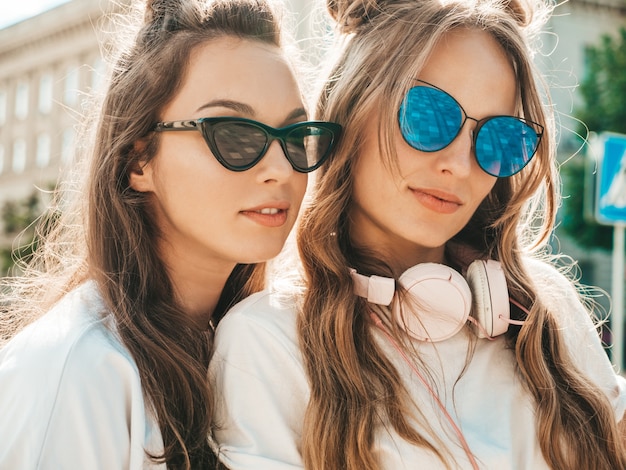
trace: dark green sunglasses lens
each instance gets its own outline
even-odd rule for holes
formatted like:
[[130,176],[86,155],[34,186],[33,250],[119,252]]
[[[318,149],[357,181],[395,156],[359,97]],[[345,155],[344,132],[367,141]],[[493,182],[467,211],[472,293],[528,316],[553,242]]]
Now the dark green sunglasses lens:
[[212,131],[214,141],[221,158],[231,167],[244,169],[252,166],[265,150],[268,141],[266,132],[261,128],[242,122],[224,122],[215,125]]

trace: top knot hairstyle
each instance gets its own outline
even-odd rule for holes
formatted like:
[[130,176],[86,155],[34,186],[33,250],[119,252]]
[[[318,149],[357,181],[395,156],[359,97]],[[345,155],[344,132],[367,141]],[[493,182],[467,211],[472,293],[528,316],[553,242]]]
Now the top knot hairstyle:
[[270,1],[247,1],[245,7],[240,2],[234,1],[188,0],[148,0],[145,7],[144,20],[144,26],[137,39],[138,44],[146,44],[153,40],[163,39],[177,31],[192,31],[199,25],[206,29],[214,29],[218,33],[222,31],[227,34],[260,39],[277,45],[281,45],[281,35],[279,11]]
[[[532,62],[536,38],[554,7],[546,0],[327,0],[327,7],[340,34],[341,49],[318,98],[316,117],[343,125],[342,138],[323,167],[318,170],[314,195],[301,217],[297,237],[307,286],[298,320],[299,339],[311,389],[302,438],[302,451],[305,467],[317,470],[375,470],[379,466],[371,445],[375,440],[374,431],[381,422],[409,443],[429,448],[447,468],[458,468],[442,443],[433,443],[429,423],[415,415],[401,377],[372,336],[366,304],[353,295],[353,285],[346,265],[360,272],[393,277],[393,271],[375,254],[355,245],[350,237],[353,169],[374,113],[379,120],[380,154],[388,168],[398,170],[394,139],[400,103],[439,41],[448,33],[460,28],[478,29],[491,35],[509,58],[518,81],[517,115],[544,126],[544,135],[534,158],[522,171],[508,178],[500,178],[466,226],[453,239],[448,249],[461,245],[481,257],[499,260],[505,272],[510,295],[531,308],[524,328],[509,328],[506,338],[515,355],[520,377],[535,400],[538,438],[544,458],[553,469],[588,468],[607,470],[626,467],[626,462],[610,402],[574,365],[560,335],[557,315],[546,306],[525,269],[522,258],[546,246],[554,226],[559,197],[559,182],[555,159],[554,118],[550,112],[549,93]],[[400,333],[395,338],[403,344]]]
[[360,27],[368,22],[380,12],[382,7],[378,5],[385,2],[378,2],[374,0],[360,0],[356,1],[340,0],[327,0],[327,8],[331,16],[336,23],[338,29],[345,34],[349,34],[357,31]]
[[147,31],[151,32],[155,36],[163,33],[176,31],[179,27],[178,18],[182,6],[177,2],[173,0],[148,0],[145,9],[144,21]]
[[[345,35],[355,33],[372,22],[379,15],[387,15],[388,17],[402,19],[402,9],[411,8],[419,9],[421,3],[428,3],[428,0],[407,0],[403,1],[383,0],[327,0],[327,10],[335,22],[338,30]],[[535,16],[537,9],[532,0],[502,0],[499,4],[500,8],[508,12],[520,25],[525,27],[530,25],[537,20]],[[445,3],[445,0],[440,3]]]

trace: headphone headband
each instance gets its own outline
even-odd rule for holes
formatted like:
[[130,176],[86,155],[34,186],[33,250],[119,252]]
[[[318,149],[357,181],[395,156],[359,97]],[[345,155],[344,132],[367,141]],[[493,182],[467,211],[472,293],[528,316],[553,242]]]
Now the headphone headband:
[[366,276],[358,273],[354,268],[350,268],[350,273],[354,283],[354,293],[359,296],[367,299],[368,302],[380,305],[389,306],[391,303],[395,294],[395,279],[389,278],[374,275],[372,276]]

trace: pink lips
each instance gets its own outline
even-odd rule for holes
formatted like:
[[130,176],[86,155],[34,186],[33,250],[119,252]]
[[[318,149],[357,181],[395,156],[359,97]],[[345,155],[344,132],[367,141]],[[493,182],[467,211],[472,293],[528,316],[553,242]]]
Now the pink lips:
[[289,209],[289,204],[284,202],[272,203],[255,207],[241,211],[240,213],[258,224],[268,227],[280,227],[286,223]]
[[458,210],[461,206],[462,202],[459,198],[452,194],[437,190],[431,189],[423,189],[420,188],[416,189],[410,189],[419,202],[426,208],[435,212],[443,214],[451,214]]

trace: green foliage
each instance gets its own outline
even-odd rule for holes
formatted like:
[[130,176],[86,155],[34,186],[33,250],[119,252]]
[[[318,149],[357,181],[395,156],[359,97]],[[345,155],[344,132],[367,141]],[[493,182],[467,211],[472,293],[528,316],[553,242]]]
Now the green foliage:
[[[580,91],[584,104],[575,114],[587,127],[579,130],[585,136],[588,130],[598,133],[609,131],[626,134],[626,28],[621,28],[618,35],[603,35],[598,45],[588,47],[586,51],[586,74],[581,83]],[[593,181],[595,176],[584,162],[573,159],[561,167],[564,187],[563,193],[566,197],[563,203],[561,226],[565,233],[578,242],[581,246],[591,248],[612,249],[612,228],[598,223],[584,216],[584,192],[585,182]]]
[[606,250],[612,250],[613,228],[599,224],[585,217],[585,192],[583,188],[585,178],[591,178],[593,175],[585,175],[589,170],[581,159],[573,159],[561,166],[561,174],[563,182],[563,191],[564,201],[560,215],[561,219],[560,227],[581,246],[589,248],[600,248]]
[[4,226],[5,234],[14,234],[24,229],[30,225],[40,213],[40,198],[35,192],[23,200],[19,201],[7,201],[1,211],[1,215]]
[[47,225],[47,222],[36,222],[43,211],[43,204],[38,192],[34,192],[23,200],[14,200],[5,202],[4,206],[0,210],[0,217],[2,221],[3,231],[4,236],[10,240],[17,240],[16,247],[13,242],[7,246],[0,247],[0,276],[6,273],[13,267],[15,259],[27,260],[32,254],[37,247],[38,243],[36,228],[38,223],[43,223]]
[[600,45],[586,49],[587,74],[580,87],[580,91],[585,102],[585,107],[579,110],[578,117],[587,125],[590,130],[598,132],[607,131],[626,133],[626,28],[621,28],[617,36],[604,35],[601,39]]

